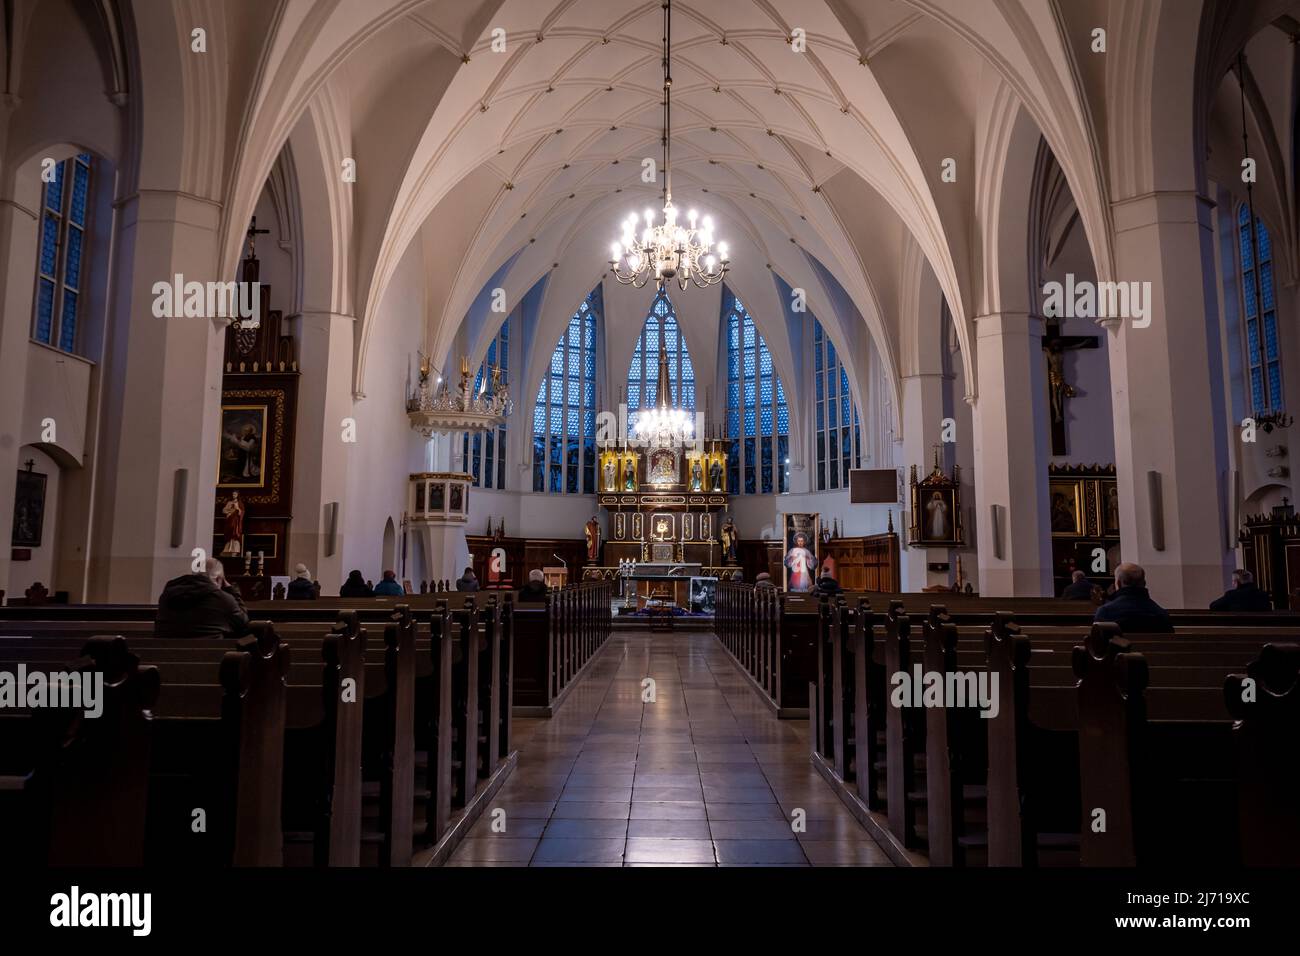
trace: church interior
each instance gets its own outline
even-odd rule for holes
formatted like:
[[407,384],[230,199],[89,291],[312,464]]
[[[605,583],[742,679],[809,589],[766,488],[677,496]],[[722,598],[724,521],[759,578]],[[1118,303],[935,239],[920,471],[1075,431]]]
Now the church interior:
[[[1097,867],[1300,864],[1300,539],[1288,440],[1300,389],[1300,1],[1282,0],[7,0],[0,30],[0,523],[13,531],[0,563],[0,827],[38,871],[52,865],[388,867],[546,866]],[[111,719],[85,721],[62,689]]]

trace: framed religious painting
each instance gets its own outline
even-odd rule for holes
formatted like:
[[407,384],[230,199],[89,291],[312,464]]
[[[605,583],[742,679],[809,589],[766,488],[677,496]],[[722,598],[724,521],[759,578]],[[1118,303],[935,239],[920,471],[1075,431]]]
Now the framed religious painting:
[[36,548],[41,546],[43,534],[43,520],[46,495],[47,475],[29,470],[22,470],[17,472],[11,544],[14,548]]
[[221,411],[220,436],[220,447],[218,459],[218,489],[260,489],[265,487],[267,479],[268,403],[223,404]]
[[954,466],[951,478],[942,471],[936,454],[934,467],[924,480],[919,480],[916,465],[912,466],[910,482],[911,492],[911,523],[908,545],[912,547],[959,547],[963,545],[963,532],[960,502],[960,477],[959,466]]
[[818,513],[783,513],[781,517],[783,548],[783,567],[782,576],[784,590],[791,592],[808,592],[813,589],[819,564],[819,543],[817,531],[820,517]]
[[1049,521],[1052,536],[1076,537],[1085,534],[1083,480],[1076,478],[1051,478],[1049,482]]

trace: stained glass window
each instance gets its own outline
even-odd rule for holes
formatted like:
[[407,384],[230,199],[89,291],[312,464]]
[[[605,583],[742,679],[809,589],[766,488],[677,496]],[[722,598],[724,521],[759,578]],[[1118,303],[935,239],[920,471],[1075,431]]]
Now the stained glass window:
[[629,367],[627,401],[629,430],[635,427],[637,411],[642,408],[653,408],[658,402],[657,387],[661,335],[668,355],[670,379],[674,388],[673,398],[677,407],[691,412],[695,411],[695,378],[693,366],[685,339],[680,333],[673,305],[666,293],[660,290],[649,311]]
[[821,491],[848,487],[850,470],[861,467],[862,448],[860,415],[850,387],[847,373],[830,338],[817,319],[813,317],[814,378],[815,382],[815,428],[816,490]]
[[[1256,415],[1283,410],[1283,399],[1271,243],[1270,236],[1262,220],[1256,217],[1255,248],[1252,248],[1248,206],[1244,204],[1240,207],[1238,222],[1246,337],[1247,341],[1248,392],[1251,408]],[[1258,277],[1256,273],[1256,251],[1258,256]]]
[[595,429],[596,361],[599,323],[604,306],[599,285],[581,304],[558,341],[548,370],[539,386],[533,418],[533,491],[540,492],[595,494]]
[[[463,451],[465,466],[472,476],[474,486],[501,489],[505,488],[506,427],[504,423],[493,432],[466,433],[463,437]],[[501,382],[509,383],[509,318],[502,323],[496,336],[489,345],[485,358],[476,375],[473,386],[475,395],[492,390],[492,366],[499,367]]]
[[44,184],[41,209],[40,243],[32,335],[35,340],[71,352],[77,346],[77,325],[85,265],[87,220],[92,178],[92,156],[83,152],[54,166],[52,180]]
[[788,438],[789,412],[782,383],[775,371],[770,351],[742,302],[728,290],[723,291],[723,316],[728,354],[727,419],[728,453],[728,489],[731,494],[783,493],[788,490]]

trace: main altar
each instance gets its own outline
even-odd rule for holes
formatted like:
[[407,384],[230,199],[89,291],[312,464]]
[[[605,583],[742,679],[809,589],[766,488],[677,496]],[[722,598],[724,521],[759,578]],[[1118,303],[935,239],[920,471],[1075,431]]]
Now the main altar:
[[608,533],[597,560],[584,568],[584,579],[617,578],[635,582],[641,599],[671,600],[683,608],[689,601],[690,578],[740,578],[740,570],[734,552],[723,545],[725,517],[729,499],[726,489],[727,457],[724,440],[695,437],[689,414],[673,404],[667,356],[661,345],[657,389],[658,405],[640,412],[635,437],[599,451],[597,504],[606,513]]

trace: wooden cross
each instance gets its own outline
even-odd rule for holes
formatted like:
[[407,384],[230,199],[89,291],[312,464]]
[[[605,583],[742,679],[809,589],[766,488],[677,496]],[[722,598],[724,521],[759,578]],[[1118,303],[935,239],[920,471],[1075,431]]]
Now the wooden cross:
[[1047,379],[1049,394],[1049,422],[1051,431],[1052,455],[1058,456],[1067,454],[1065,401],[1076,394],[1074,388],[1065,380],[1063,359],[1065,351],[1099,348],[1099,337],[1085,335],[1069,336],[1061,334],[1059,322],[1048,316],[1042,345],[1047,362]]
[[260,234],[267,234],[271,231],[268,229],[258,229],[256,226],[256,216],[251,218],[249,228],[246,233],[249,243],[247,259],[255,259],[255,246],[256,236]]

